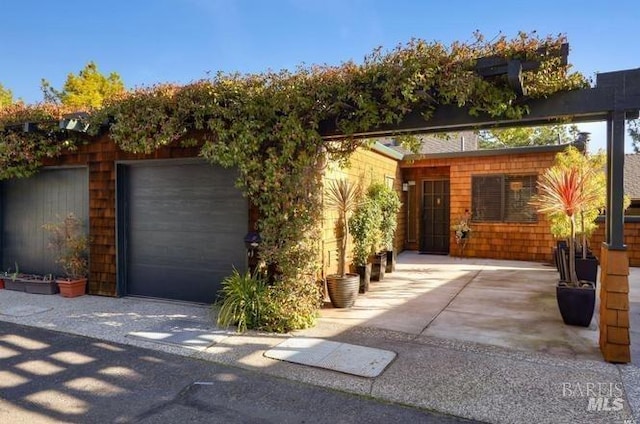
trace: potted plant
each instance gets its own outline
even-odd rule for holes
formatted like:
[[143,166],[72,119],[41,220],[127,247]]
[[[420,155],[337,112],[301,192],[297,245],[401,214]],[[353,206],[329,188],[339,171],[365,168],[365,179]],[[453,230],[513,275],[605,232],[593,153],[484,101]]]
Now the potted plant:
[[[606,203],[606,177],[603,171],[606,161],[605,153],[600,152],[594,155],[584,154],[574,147],[570,147],[557,155],[554,165],[567,168],[573,167],[592,171],[592,175],[588,182],[598,194],[590,204],[585,205],[575,217],[575,227],[576,239],[571,239],[570,221],[564,213],[549,214],[548,218],[551,224],[551,233],[560,240],[574,240],[575,245],[581,248],[575,252],[575,267],[578,280],[584,280],[596,283],[598,267],[598,260],[590,253],[588,240],[598,227],[596,221]],[[562,255],[567,253],[569,247],[567,242],[559,242],[556,251],[556,265],[560,265],[558,258]],[[629,199],[625,196],[626,206],[630,203]]]
[[82,232],[80,220],[73,213],[69,213],[65,218],[58,222],[46,224],[42,227],[49,232],[49,248],[53,250],[56,256],[56,263],[60,265],[67,278],[56,279],[61,295],[65,297],[75,297],[84,295],[86,291],[88,268],[87,250],[88,244],[87,238]]
[[376,233],[378,230],[381,217],[375,205],[369,200],[365,200],[358,205],[351,216],[348,221],[349,230],[353,238],[353,258],[356,269],[360,277],[360,293],[364,293],[368,290],[371,277],[372,264],[369,260],[371,253],[375,250],[376,240]]
[[380,240],[381,248],[384,253],[385,258],[381,261],[385,263],[385,270],[380,273],[382,278],[385,272],[392,272],[395,268],[395,253],[393,247],[394,238],[397,227],[397,216],[402,204],[396,192],[390,187],[385,184],[379,183],[373,183],[368,187],[367,197],[377,205],[381,218],[379,225]]
[[450,227],[454,232],[455,239],[458,249],[458,253],[460,257],[464,257],[464,250],[469,240],[472,230],[469,224],[471,219],[471,213],[469,209],[465,209],[464,213],[459,219],[457,224]]
[[355,302],[359,288],[359,274],[350,274],[346,272],[346,255],[349,232],[348,220],[351,214],[358,206],[361,192],[359,186],[354,185],[345,179],[331,181],[326,191],[326,204],[328,209],[336,211],[338,216],[336,223],[336,236],[338,244],[338,273],[326,276],[327,289],[333,306],[337,308],[350,308]]
[[17,278],[24,284],[24,288],[27,293],[36,294],[41,294],[50,295],[59,293],[59,288],[52,274],[43,275],[33,274],[22,274]]
[[561,267],[567,264],[564,280],[559,281],[556,290],[558,305],[564,322],[569,325],[589,326],[594,312],[595,302],[595,283],[578,279],[575,264],[576,217],[580,216],[581,212],[586,211],[593,205],[598,203],[601,196],[601,189],[594,182],[597,177],[597,170],[592,167],[581,166],[576,164],[570,165],[557,162],[543,174],[538,182],[538,192],[533,203],[538,207],[538,211],[553,219],[564,216],[569,222],[568,255],[560,255]]
[[25,292],[25,285],[23,280],[18,277],[20,277],[19,268],[17,263],[15,263],[15,271],[11,273],[11,269],[9,269],[5,272],[2,278],[3,283],[3,287],[8,290],[19,291]]

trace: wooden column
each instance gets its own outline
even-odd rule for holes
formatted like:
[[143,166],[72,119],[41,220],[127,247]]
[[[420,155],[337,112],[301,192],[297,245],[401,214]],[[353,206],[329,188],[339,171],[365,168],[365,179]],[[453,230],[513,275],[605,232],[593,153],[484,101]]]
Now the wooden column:
[[611,250],[607,244],[603,244],[601,252],[600,310],[600,348],[605,361],[616,363],[630,363],[629,300],[629,284],[628,280],[629,270],[629,264],[626,250]]
[[[624,157],[625,116],[624,110],[615,110],[609,114],[607,121],[607,185],[606,240],[602,247],[601,254],[600,315],[600,337],[599,344],[605,361],[617,363],[630,363],[629,298],[629,262],[624,239],[623,179]],[[616,99],[624,97],[624,81],[614,78],[609,83],[615,87]],[[608,81],[602,81],[603,85]]]

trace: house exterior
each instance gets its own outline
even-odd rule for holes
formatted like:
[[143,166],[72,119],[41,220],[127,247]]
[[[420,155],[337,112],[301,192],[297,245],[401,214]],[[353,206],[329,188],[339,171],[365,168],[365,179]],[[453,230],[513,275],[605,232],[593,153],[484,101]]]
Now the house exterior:
[[[250,259],[244,241],[246,234],[254,229],[258,214],[234,184],[238,174],[233,170],[211,165],[198,157],[199,149],[176,146],[164,147],[149,155],[134,154],[121,151],[106,134],[50,161],[33,177],[0,182],[0,207],[2,227],[2,267],[6,270],[19,268],[20,272],[47,274],[62,274],[47,246],[48,238],[41,225],[55,221],[71,212],[80,218],[90,239],[88,293],[97,295],[116,296],[130,295],[209,303],[214,301],[223,279],[235,268],[242,272],[248,269]],[[401,185],[399,162],[401,154],[380,144],[375,144],[371,149],[356,152],[347,171],[329,164],[325,178],[346,177],[359,180],[363,185],[378,179],[387,181],[399,190]],[[327,273],[335,264],[335,236],[332,223],[322,226],[325,234],[319,259]]]
[[536,190],[537,176],[551,165],[556,154],[565,149],[567,145],[550,145],[496,150],[481,150],[411,155],[405,155],[401,164],[402,174],[406,185],[404,195],[406,222],[404,248],[432,254],[459,254],[451,226],[456,224],[468,209],[471,213],[471,235],[464,251],[464,256],[501,259],[550,261],[554,241],[549,231],[549,223],[528,203]]
[[250,225],[248,202],[234,185],[235,171],[212,166],[198,158],[198,148],[165,147],[150,155],[136,155],[123,152],[105,135],[93,141],[46,163],[46,167],[33,177],[2,183],[2,265],[5,270],[19,264],[20,272],[61,273],[47,249],[47,236],[41,226],[73,211],[84,223],[90,239],[89,258],[89,293],[108,296],[135,295],[189,301],[212,302],[221,280],[231,272],[233,266],[240,270],[247,269],[247,256],[243,240]]
[[[3,181],[0,185],[1,239],[2,268],[35,273],[61,273],[47,247],[47,237],[41,226],[73,211],[85,224],[90,240],[89,294],[112,296],[130,295],[209,303],[214,301],[222,280],[235,267],[240,271],[247,270],[249,260],[244,242],[245,235],[256,227],[257,212],[235,186],[236,171],[209,164],[198,158],[198,147],[166,146],[149,155],[137,155],[119,150],[106,134],[56,159],[49,160],[37,175],[24,179]],[[471,136],[457,136],[447,140],[431,138],[424,140],[425,153],[408,154],[389,140],[375,142],[371,148],[356,151],[345,168],[329,163],[324,174],[325,180],[347,178],[365,188],[372,182],[385,182],[400,194],[403,205],[398,222],[395,244],[396,251],[408,249],[434,254],[458,254],[451,225],[469,208],[472,213],[472,235],[465,251],[466,256],[501,259],[550,261],[554,243],[547,222],[528,205],[538,175],[551,165],[555,155],[566,146],[549,146],[485,151],[475,150]],[[325,210],[318,258],[323,276],[338,270],[334,213]],[[632,265],[640,265],[639,223],[629,222],[625,230]],[[593,238],[596,252],[604,233],[601,229]],[[634,165],[635,173],[640,169],[640,163],[635,156],[626,163]],[[634,199],[640,200],[640,192],[634,192]],[[640,179],[628,177],[632,184]]]
[[[329,163],[324,175],[325,182],[338,179],[348,179],[351,183],[359,185],[364,191],[373,182],[385,183],[400,193],[402,186],[402,177],[400,165],[403,154],[377,141],[370,149],[359,149],[350,158],[348,167],[338,167]],[[319,256],[323,276],[338,272],[338,242],[335,231],[337,215],[335,211],[325,210],[322,226],[322,238]],[[398,219],[399,229],[396,233],[395,248],[397,252],[403,250],[403,231],[405,215],[403,214]],[[352,244],[349,238],[347,248],[347,260],[351,261]]]

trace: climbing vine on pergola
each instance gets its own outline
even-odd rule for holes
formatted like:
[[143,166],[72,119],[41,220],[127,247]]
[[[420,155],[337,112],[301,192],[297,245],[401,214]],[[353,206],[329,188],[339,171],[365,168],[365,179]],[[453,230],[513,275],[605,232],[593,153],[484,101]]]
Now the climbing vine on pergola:
[[[294,71],[268,72],[257,74],[218,74],[212,79],[181,86],[166,84],[134,90],[109,100],[98,110],[90,110],[87,121],[93,135],[108,129],[109,137],[124,151],[148,154],[163,146],[179,143],[185,146],[200,146],[200,155],[213,163],[239,169],[238,185],[259,211],[258,229],[262,237],[261,256],[268,265],[275,283],[272,291],[278,310],[263,324],[268,328],[282,330],[310,325],[318,305],[317,262],[322,190],[322,171],[327,160],[345,162],[353,152],[368,142],[348,135],[399,122],[409,113],[419,110],[427,121],[436,107],[442,105],[465,106],[471,114],[479,113],[516,119],[528,112],[508,75],[481,76],[476,70],[477,58],[494,57],[536,63],[536,67],[521,75],[527,98],[542,98],[558,92],[588,87],[588,82],[581,74],[571,72],[558,53],[566,41],[564,36],[542,38],[521,32],[515,39],[499,38],[487,43],[479,33],[471,43],[454,43],[448,47],[436,42],[412,40],[389,51],[377,49],[361,63],[347,62],[337,66],[300,67]],[[23,122],[50,122],[61,118],[64,112],[51,105],[19,105],[0,111],[0,178],[27,176],[35,171],[44,157],[57,155],[81,142],[81,138],[68,139],[46,125],[34,132],[23,132]],[[338,141],[326,141],[322,136],[322,128],[331,128],[345,136]]]

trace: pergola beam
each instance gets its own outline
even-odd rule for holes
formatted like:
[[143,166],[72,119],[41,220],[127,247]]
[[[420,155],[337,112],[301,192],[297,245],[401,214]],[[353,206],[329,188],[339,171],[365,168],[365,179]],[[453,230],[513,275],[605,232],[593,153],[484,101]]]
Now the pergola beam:
[[[437,106],[429,120],[423,118],[421,109],[417,109],[408,114],[401,122],[353,133],[350,137],[382,137],[400,134],[423,133],[433,133],[491,128],[545,125],[556,123],[560,120],[577,123],[586,122],[607,121],[611,112],[615,110],[625,112],[627,119],[636,118],[640,108],[640,69],[598,74],[596,87],[554,94],[550,98],[525,100],[520,103],[528,108],[529,113],[518,119],[509,119],[490,116],[486,114],[470,115],[469,109],[450,105]],[[325,123],[320,131],[324,138],[330,140],[338,140],[347,137],[329,123]]]

